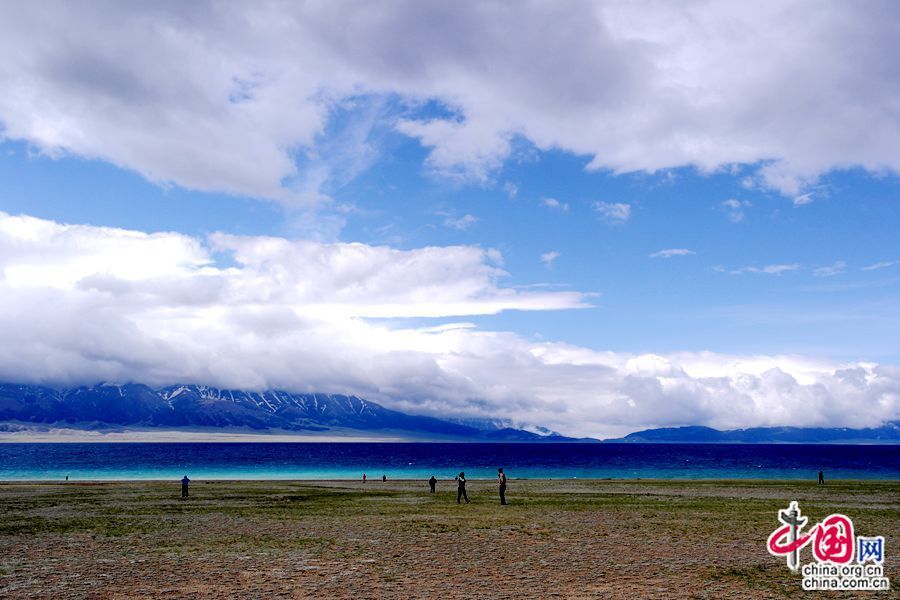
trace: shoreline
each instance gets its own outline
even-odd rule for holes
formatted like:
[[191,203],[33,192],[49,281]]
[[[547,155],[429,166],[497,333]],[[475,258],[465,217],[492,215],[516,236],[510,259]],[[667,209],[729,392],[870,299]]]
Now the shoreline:
[[202,444],[313,443],[456,444],[501,444],[643,446],[809,446],[830,447],[837,446],[858,447],[863,446],[900,447],[900,440],[856,440],[795,442],[789,441],[627,441],[622,438],[607,439],[589,438],[558,440],[547,438],[528,440],[510,440],[486,439],[448,435],[431,435],[395,429],[364,430],[333,427],[322,431],[269,429],[265,430],[254,430],[247,428],[205,428],[201,427],[168,429],[132,427],[99,427],[95,429],[84,427],[62,427],[21,422],[0,422],[0,445],[9,444]]
[[[660,485],[658,484],[742,484],[746,485],[801,484],[818,484],[813,478],[750,478],[728,477],[686,478],[643,478],[639,477],[625,478],[606,477],[596,478],[564,477],[508,477],[509,482],[606,484],[605,483]],[[191,484],[220,483],[247,484],[296,484],[311,485],[346,484],[369,488],[394,484],[420,484],[428,478],[389,478],[385,483],[379,478],[369,478],[365,484],[359,479],[337,478],[229,478],[197,477],[190,478]],[[0,479],[0,485],[55,485],[136,484],[171,483],[181,478],[135,478],[105,479],[99,478],[62,480],[58,479]],[[822,486],[823,490],[830,485],[900,485],[900,478],[831,478]],[[496,482],[496,478],[466,477],[469,482]],[[456,483],[453,478],[437,478],[437,482]]]
[[0,432],[0,444],[74,443],[95,443],[99,444],[116,443],[314,443],[370,443],[413,442],[418,440],[403,437],[387,432],[381,434],[367,435],[349,431],[333,430],[326,432],[316,432],[296,433],[277,431],[270,433],[261,433],[244,430],[222,430],[218,431],[122,429],[88,430],[61,428],[48,428],[47,430],[33,429],[25,429],[16,431]]

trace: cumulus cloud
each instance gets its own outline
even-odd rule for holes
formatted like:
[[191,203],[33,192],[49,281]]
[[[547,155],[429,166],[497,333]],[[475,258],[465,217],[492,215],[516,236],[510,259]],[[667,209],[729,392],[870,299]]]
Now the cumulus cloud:
[[460,230],[460,231],[469,229],[469,228],[480,220],[478,218],[470,214],[466,214],[461,217],[454,217],[448,216],[444,221],[444,225],[450,228]]
[[[544,310],[587,306],[583,295],[575,292],[523,293],[499,285],[506,273],[496,265],[503,261],[499,251],[470,246],[428,247],[406,251],[357,243],[322,243],[261,236],[247,237],[215,232],[204,241],[177,233],[154,233],[81,225],[68,225],[26,216],[11,216],[0,212],[0,255],[4,284],[12,290],[50,290],[120,295],[124,298],[165,304],[189,297],[206,307],[278,305],[321,315],[332,314],[344,317],[437,317],[492,314],[505,310]],[[227,253],[237,266],[222,268],[213,264],[212,253]]]
[[789,264],[777,264],[767,265],[762,267],[750,266],[743,267],[729,271],[732,274],[738,275],[746,273],[776,275],[780,275],[784,273],[798,270],[801,266],[797,263],[793,263]]
[[599,201],[593,204],[594,210],[600,215],[602,219],[610,223],[616,224],[620,224],[629,220],[631,215],[631,205],[623,203],[611,203]]
[[726,213],[730,221],[734,223],[738,223],[744,220],[745,216],[744,208],[752,206],[751,202],[744,200],[729,199],[721,202],[721,207]]
[[[0,10],[0,121],[5,138],[24,140],[49,156],[73,155],[107,161],[161,183],[298,204],[321,200],[328,185],[367,167],[379,151],[370,134],[388,127],[419,140],[428,150],[428,169],[468,181],[488,182],[522,140],[540,150],[560,150],[589,157],[588,168],[623,173],[692,165],[706,173],[733,164],[753,164],[751,178],[797,199],[828,170],[858,166],[878,174],[900,171],[900,121],[894,100],[900,93],[896,67],[898,4],[879,0],[861,10],[850,2],[723,3],[699,0],[686,3],[626,2],[509,5],[505,3],[287,3],[264,1],[238,5],[202,1],[187,3],[4,3]],[[445,107],[441,113],[417,110],[425,105]]]
[[[401,410],[423,414],[508,418],[515,422],[538,423],[571,435],[613,436],[645,427],[700,424],[724,428],[767,425],[867,426],[900,417],[900,367],[867,363],[839,363],[792,356],[735,356],[710,353],[638,354],[598,351],[566,344],[531,340],[515,334],[480,329],[458,318],[507,310],[556,310],[586,306],[585,296],[575,292],[524,291],[503,286],[496,251],[464,246],[401,250],[357,244],[330,244],[216,233],[205,240],[170,232],[153,233],[61,223],[0,213],[0,379],[58,384],[132,380],[157,385],[191,381],[233,388],[355,393]],[[409,325],[407,317],[439,317],[439,322],[421,326]],[[220,252],[231,255],[226,267],[213,260]],[[368,317],[401,317],[400,322]]]
[[677,256],[687,256],[696,254],[695,252],[688,249],[680,248],[675,249],[665,249],[648,255],[652,258],[669,258]]
[[546,207],[554,210],[558,210],[562,212],[569,212],[570,208],[569,203],[562,202],[555,198],[547,197],[542,200],[542,204]]
[[844,273],[848,264],[844,261],[837,261],[831,265],[813,269],[813,275],[817,277],[829,277],[838,275]]
[[552,269],[554,261],[562,254],[556,251],[551,251],[541,255],[540,258],[541,261],[548,270]]

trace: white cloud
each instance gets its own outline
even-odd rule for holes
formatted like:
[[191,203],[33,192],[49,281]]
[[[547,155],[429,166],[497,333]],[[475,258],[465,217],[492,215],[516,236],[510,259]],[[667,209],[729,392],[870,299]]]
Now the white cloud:
[[795,271],[800,269],[800,265],[796,263],[790,264],[774,264],[761,267],[752,266],[748,266],[730,271],[731,274],[735,274],[737,275],[745,273],[780,275],[787,272]]
[[796,196],[792,199],[794,206],[801,206],[809,204],[814,201],[813,194],[812,192],[808,192],[803,194]]
[[515,199],[518,194],[518,186],[511,182],[505,182],[503,186],[504,191],[510,199]]
[[547,197],[542,200],[543,205],[549,208],[554,210],[558,210],[562,212],[569,212],[570,208],[569,203],[562,202],[555,198]]
[[665,249],[648,255],[652,258],[670,258],[676,256],[684,256],[695,255],[696,253],[688,249],[680,248],[676,249]]
[[552,269],[554,261],[562,254],[556,251],[551,251],[541,255],[540,258],[541,261],[548,270]]
[[[481,330],[456,318],[508,310],[550,310],[585,306],[585,296],[574,292],[526,291],[500,286],[504,273],[487,262],[497,260],[496,252],[472,247],[432,247],[405,251],[359,244],[328,244],[215,234],[206,241],[175,233],[154,233],[61,224],[39,219],[0,215],[0,379],[58,384],[134,380],[156,385],[193,381],[231,388],[355,393],[401,410],[425,414],[496,417],[544,425],[571,435],[612,436],[647,427],[698,424],[723,428],[765,425],[865,426],[900,417],[900,368],[889,365],[832,362],[792,356],[737,356],[709,353],[637,354],[598,351],[560,343],[536,342],[511,333]],[[443,317],[421,328],[367,317],[424,317]],[[220,267],[212,259],[213,252],[231,252],[234,266]]]
[[511,151],[511,135],[497,132],[488,124],[476,124],[436,119],[425,121],[402,120],[397,123],[397,130],[411,137],[417,138],[423,145],[433,148],[426,161],[426,165],[437,174],[464,182],[487,183],[493,172],[497,171]]
[[470,214],[467,214],[461,217],[447,217],[444,221],[444,225],[451,228],[459,230],[466,230],[479,221],[478,218]]
[[[490,314],[505,310],[538,310],[585,306],[583,295],[575,292],[523,293],[499,286],[506,273],[496,265],[503,263],[499,251],[469,246],[431,247],[405,251],[356,243],[322,243],[261,236],[247,237],[216,233],[204,241],[177,233],[154,233],[81,225],[68,225],[26,216],[11,216],[0,212],[0,279],[9,290],[54,290],[58,292],[113,294],[128,299],[177,304],[187,292],[197,291],[197,301],[210,306],[282,306],[344,317],[437,317]],[[214,264],[212,253],[228,253],[237,266],[222,268]]]
[[721,207],[726,213],[730,221],[734,223],[738,223],[744,220],[745,216],[744,208],[752,206],[751,202],[744,200],[744,201],[733,199],[729,199],[721,202]]
[[[795,198],[828,170],[858,166],[875,173],[900,172],[900,120],[894,104],[900,80],[889,57],[897,54],[897,4],[883,1],[861,9],[848,2],[717,3],[700,0],[684,4],[615,1],[572,5],[481,3],[283,3],[264,1],[224,7],[214,3],[4,3],[0,10],[0,120],[5,138],[25,140],[51,157],[69,154],[108,161],[160,183],[296,203],[320,201],[329,186],[370,165],[380,151],[371,134],[392,126],[429,147],[428,168],[465,180],[488,181],[514,150],[511,140],[519,137],[539,149],[556,149],[590,157],[589,168],[621,173],[693,165],[705,173],[736,164],[755,165],[750,176]],[[451,117],[405,110],[429,101],[446,106]]]
[[594,209],[605,221],[616,224],[620,224],[629,220],[631,215],[631,205],[623,203],[610,203],[599,201],[593,204]]
[[820,267],[813,270],[813,275],[817,277],[829,277],[841,274],[845,272],[847,265],[846,261],[837,261],[829,266]]
[[488,248],[485,252],[485,256],[487,260],[497,266],[504,266],[505,260],[501,252],[494,248]]
[[890,267],[895,265],[900,264],[900,261],[882,261],[873,264],[862,267],[862,270],[870,271],[877,270]]

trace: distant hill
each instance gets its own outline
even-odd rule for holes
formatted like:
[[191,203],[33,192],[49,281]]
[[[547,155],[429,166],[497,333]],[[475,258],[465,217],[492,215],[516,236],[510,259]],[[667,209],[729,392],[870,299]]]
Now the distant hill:
[[354,396],[326,394],[299,394],[275,390],[260,392],[224,390],[202,385],[178,385],[155,389],[141,384],[102,384],[63,389],[21,384],[0,383],[0,421],[95,429],[107,426],[172,429],[187,428],[243,428],[262,431],[275,429],[298,432],[321,432],[337,429],[341,430],[406,432],[418,439],[454,439],[480,441],[577,441],[540,428],[541,433],[508,427],[504,422],[481,421],[475,426],[424,416],[409,415]]
[[885,422],[881,427],[856,429],[842,428],[763,427],[722,431],[708,427],[694,426],[652,429],[631,433],[623,438],[603,440],[604,442],[621,443],[846,443],[859,443],[900,444],[900,421]]

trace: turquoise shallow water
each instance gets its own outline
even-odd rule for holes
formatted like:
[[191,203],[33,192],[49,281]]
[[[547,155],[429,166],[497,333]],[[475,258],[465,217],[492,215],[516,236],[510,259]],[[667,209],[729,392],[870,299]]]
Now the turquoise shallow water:
[[547,444],[359,443],[140,443],[112,444],[68,443],[64,444],[0,444],[0,480],[59,480],[69,476],[70,480],[180,479],[184,474],[194,479],[360,479],[365,472],[371,480],[385,475],[392,479],[450,478],[464,470],[469,478],[495,478],[497,467],[502,466],[511,478],[647,478],[680,479],[726,478],[815,479],[821,468],[829,479],[900,479],[900,446],[640,444]]

